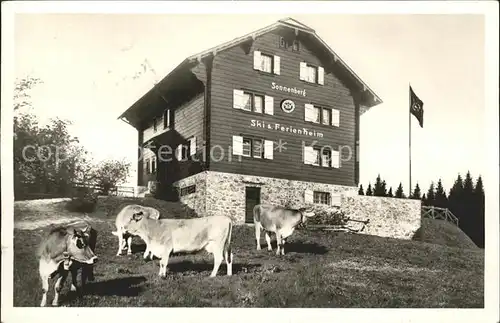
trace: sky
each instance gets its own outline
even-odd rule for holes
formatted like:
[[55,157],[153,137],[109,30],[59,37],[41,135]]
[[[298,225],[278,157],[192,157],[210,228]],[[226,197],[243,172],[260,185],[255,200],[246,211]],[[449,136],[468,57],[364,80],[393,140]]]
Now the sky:
[[[384,102],[361,116],[360,143],[360,182],[365,187],[379,175],[394,189],[401,181],[407,193],[409,178],[408,167],[409,149],[408,136],[409,84],[424,103],[424,127],[420,128],[416,119],[412,116],[412,187],[418,182],[424,192],[431,182],[441,178],[446,190],[450,188],[459,173],[463,176],[469,169],[474,178],[485,173],[484,112],[485,107],[484,20],[481,15],[405,15],[401,14],[385,15],[257,15],[87,14],[17,14],[15,20],[15,75],[19,78],[27,76],[39,77],[44,81],[31,92],[34,110],[44,120],[56,116],[74,121],[72,132],[98,161],[109,158],[130,160],[133,166],[130,183],[135,183],[137,131],[117,117],[186,57],[263,27],[286,17],[291,17],[312,28]],[[134,79],[146,59],[157,73],[148,72]]]

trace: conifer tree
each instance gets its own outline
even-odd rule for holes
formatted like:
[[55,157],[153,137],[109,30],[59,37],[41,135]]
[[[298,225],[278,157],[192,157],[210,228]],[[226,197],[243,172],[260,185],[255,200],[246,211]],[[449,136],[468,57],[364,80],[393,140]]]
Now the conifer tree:
[[388,193],[387,192],[387,197],[394,197],[392,190],[392,187],[390,187]]
[[358,191],[358,195],[364,195],[363,185],[361,184]]
[[404,192],[403,190],[402,183],[400,183],[395,193],[395,197],[398,198],[405,198]]
[[376,180],[373,191],[373,195],[376,196],[384,196],[386,195],[386,191],[385,186],[386,186],[385,181],[382,181],[380,175],[381,174],[379,174],[376,179]]
[[439,179],[438,182],[435,192],[435,196],[434,197],[435,199],[434,206],[443,208],[447,208],[448,206],[448,201],[445,190],[444,190],[441,179]]
[[474,206],[473,198],[474,188],[473,180],[471,176],[469,171],[468,171],[463,182],[463,186],[462,197],[460,202],[462,211],[460,220],[462,224],[459,223],[461,228],[473,241],[477,240],[476,234],[477,228],[476,229],[477,217],[476,210]]
[[368,196],[372,196],[373,195],[372,186],[371,188],[371,184],[370,182],[366,191],[366,195]]
[[430,206],[434,206],[435,204],[435,191],[434,184],[432,181],[428,190],[427,193],[426,205]]
[[410,198],[413,199],[421,199],[421,191],[419,186],[418,183],[417,183],[414,190],[413,190],[412,194]]
[[476,183],[474,190],[474,195],[473,195],[475,210],[474,218],[476,223],[475,230],[476,234],[475,241],[476,245],[481,248],[484,248],[485,226],[485,207],[484,202],[485,204],[484,190],[481,176],[479,176]]
[[459,222],[459,226],[463,231],[464,225],[468,222],[464,219],[463,202],[463,187],[464,183],[460,174],[458,174],[457,178],[454,183],[450,191],[448,201],[448,209],[458,218]]

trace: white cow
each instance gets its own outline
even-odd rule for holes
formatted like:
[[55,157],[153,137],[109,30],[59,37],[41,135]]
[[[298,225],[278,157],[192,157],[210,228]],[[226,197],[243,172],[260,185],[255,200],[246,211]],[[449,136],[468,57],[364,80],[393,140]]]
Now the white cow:
[[265,231],[265,236],[269,251],[272,251],[271,239],[268,232],[274,232],[276,236],[277,246],[276,255],[284,255],[284,245],[287,239],[294,231],[297,226],[306,222],[307,218],[315,215],[315,212],[307,212],[305,208],[299,209],[291,209],[279,206],[261,204],[257,204],[253,209],[255,229],[255,236],[257,244],[257,250],[261,250],[260,241],[261,228]]
[[231,252],[230,244],[232,228],[232,222],[230,218],[225,216],[209,216],[200,218],[188,219],[165,219],[155,220],[145,216],[142,212],[138,212],[133,215],[129,221],[124,227],[128,232],[139,236],[146,241],[149,241],[149,249],[154,256],[161,258],[159,275],[166,278],[168,260],[171,253],[186,252],[190,253],[205,250],[214,255],[214,266],[212,271],[210,277],[215,277],[224,257],[227,267],[227,275],[232,276],[232,264],[233,256]]
[[[133,215],[133,214],[140,213],[147,217],[157,220],[160,216],[160,212],[156,208],[148,207],[134,204],[125,206],[118,214],[115,221],[116,231],[112,231],[112,234],[118,237],[118,247],[117,256],[121,255],[124,248],[127,248],[127,253],[129,256],[132,252],[131,247],[132,239],[132,235],[125,229],[125,225],[128,224]],[[146,249],[144,253],[144,259],[147,259],[150,253],[148,240],[143,239],[146,245]]]

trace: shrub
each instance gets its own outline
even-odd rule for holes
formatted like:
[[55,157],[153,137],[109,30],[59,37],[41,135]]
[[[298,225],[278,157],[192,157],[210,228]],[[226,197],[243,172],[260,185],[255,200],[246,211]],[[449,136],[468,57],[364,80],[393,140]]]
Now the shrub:
[[75,192],[71,198],[71,200],[66,203],[66,210],[73,212],[85,213],[89,213],[93,212],[96,208],[97,202],[97,195],[92,189],[83,187],[75,188]]

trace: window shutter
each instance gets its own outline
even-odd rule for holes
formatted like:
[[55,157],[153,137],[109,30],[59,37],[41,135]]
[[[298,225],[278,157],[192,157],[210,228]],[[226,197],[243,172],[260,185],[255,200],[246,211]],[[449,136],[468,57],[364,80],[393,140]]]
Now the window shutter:
[[191,156],[195,155],[197,150],[196,143],[196,137],[192,137],[190,140],[190,156]]
[[178,145],[176,148],[176,153],[175,151],[176,158],[179,162],[182,158],[182,147],[183,147],[182,145]]
[[311,190],[305,190],[304,195],[304,201],[306,204],[310,204],[314,203],[314,192]]
[[304,146],[304,152],[303,150],[304,158],[304,164],[306,164],[310,165],[314,163],[316,159],[316,155],[315,155],[313,147],[308,146]]
[[279,75],[280,75],[280,57],[278,56],[274,56],[274,74]]
[[299,78],[300,80],[304,80],[306,79],[306,75],[307,71],[306,73],[307,66],[305,62],[300,62],[300,67]]
[[265,104],[264,111],[266,114],[273,115],[274,113],[274,101],[273,97],[269,96],[265,96]]
[[261,70],[261,52],[259,51],[254,51],[254,57],[253,68],[257,70]]
[[314,115],[315,117],[314,109],[314,105],[310,104],[305,104],[305,121],[315,121]]
[[340,121],[340,111],[335,109],[332,109],[332,125],[338,127],[339,127]]
[[264,143],[264,158],[273,160],[273,151],[274,147],[273,142],[272,140],[265,140]]
[[339,168],[340,166],[340,156],[339,151],[332,150],[331,152],[332,166],[334,168]]
[[239,136],[233,136],[232,139],[232,144],[233,154],[236,155],[243,155],[243,137]]
[[331,197],[331,205],[335,206],[339,206],[341,205],[342,197],[340,194],[333,194]]
[[243,106],[244,95],[244,91],[235,89],[233,91],[233,108],[237,109],[241,109]]
[[318,84],[323,85],[324,85],[324,68],[322,67],[318,67]]

